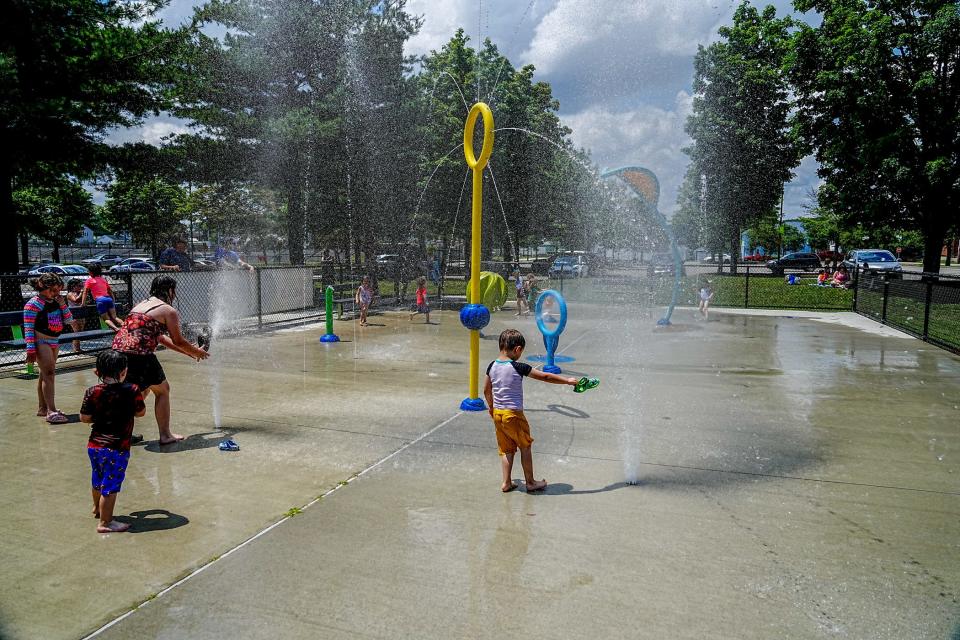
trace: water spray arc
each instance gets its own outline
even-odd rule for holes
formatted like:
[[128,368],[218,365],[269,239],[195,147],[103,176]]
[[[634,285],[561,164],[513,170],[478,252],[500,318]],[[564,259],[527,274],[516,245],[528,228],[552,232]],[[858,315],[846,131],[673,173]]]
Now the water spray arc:
[[[479,397],[479,350],[480,330],[490,322],[490,311],[480,303],[480,271],[482,204],[482,183],[483,171],[491,155],[494,141],[494,123],[492,113],[488,105],[478,101],[470,110],[465,122],[464,131],[464,154],[468,167],[473,171],[472,191],[471,262],[471,284],[468,294],[468,304],[460,311],[460,321],[470,332],[470,350],[469,395],[461,403],[460,410],[475,411],[486,410],[485,402]],[[479,158],[475,155],[473,145],[474,131],[477,119],[483,116],[483,142]]]
[[676,305],[681,285],[682,271],[682,263],[677,243],[671,225],[659,210],[658,205],[660,189],[659,182],[653,172],[645,168],[637,166],[628,166],[602,172],[601,178],[617,177],[624,181],[649,207],[664,231],[670,243],[672,256],[674,261],[674,284],[671,301],[663,318],[657,321],[657,325],[666,326],[671,324],[671,316]]

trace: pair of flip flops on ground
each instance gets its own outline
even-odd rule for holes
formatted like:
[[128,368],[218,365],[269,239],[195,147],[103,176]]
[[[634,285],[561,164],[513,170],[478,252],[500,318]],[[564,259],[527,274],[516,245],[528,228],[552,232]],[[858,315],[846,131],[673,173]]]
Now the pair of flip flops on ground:
[[574,392],[581,393],[590,389],[596,388],[600,383],[599,378],[594,378],[582,377],[577,383],[574,388]]
[[241,446],[231,439],[229,439],[219,443],[219,449],[222,451],[239,451]]
[[[45,420],[50,424],[64,424],[69,422],[69,418],[65,414],[60,411],[55,411],[46,413]],[[42,415],[39,412],[38,415]]]

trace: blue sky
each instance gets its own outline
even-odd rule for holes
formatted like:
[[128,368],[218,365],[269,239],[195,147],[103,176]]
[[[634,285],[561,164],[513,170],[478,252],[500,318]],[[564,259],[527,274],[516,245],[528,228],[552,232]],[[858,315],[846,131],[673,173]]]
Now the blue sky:
[[[719,26],[730,23],[736,4],[727,0],[446,0],[408,0],[408,10],[425,18],[423,30],[408,43],[408,53],[421,54],[440,47],[462,26],[475,44],[480,38],[490,37],[515,66],[531,63],[537,68],[537,78],[550,82],[561,106],[560,117],[572,130],[575,143],[592,151],[594,162],[608,168],[630,164],[645,165],[659,176],[662,188],[660,208],[669,215],[675,208],[676,194],[688,161],[681,149],[690,142],[682,128],[690,111],[693,58],[698,45],[714,41]],[[785,215],[790,218],[802,214],[809,190],[818,184],[816,161],[807,157],[796,171],[796,178],[785,187]],[[163,117],[145,122],[142,127],[113,133],[111,139],[117,142],[143,139],[156,144],[162,136],[185,129],[182,123]],[[195,0],[173,0],[161,15],[170,24],[179,24],[191,16]],[[779,0],[772,2],[782,14],[790,10],[789,2]]]

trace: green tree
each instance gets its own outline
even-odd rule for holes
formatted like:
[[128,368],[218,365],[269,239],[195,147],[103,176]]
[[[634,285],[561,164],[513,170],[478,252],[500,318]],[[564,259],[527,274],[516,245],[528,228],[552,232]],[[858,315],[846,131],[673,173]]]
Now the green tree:
[[17,189],[13,194],[14,211],[22,227],[32,233],[51,242],[53,246],[52,258],[57,263],[60,259],[59,249],[62,244],[73,242],[81,232],[83,226],[92,222],[95,210],[91,195],[78,183],[65,177],[60,177],[40,185]]
[[782,65],[789,49],[789,30],[793,24],[790,18],[777,18],[775,9],[770,5],[761,12],[744,1],[736,9],[732,25],[719,30],[721,40],[698,50],[695,60],[693,112],[685,128],[694,141],[687,151],[703,175],[705,210],[714,219],[712,225],[725,238],[735,269],[742,230],[775,207],[781,196],[783,183],[792,177],[791,169],[799,164],[799,151],[791,136],[789,88]]
[[813,11],[823,18],[819,27],[801,25],[795,36],[789,68],[797,96],[802,133],[816,150],[821,175],[829,187],[822,194],[830,208],[850,224],[860,223],[869,230],[885,227],[917,229],[924,235],[924,271],[939,272],[939,257],[948,229],[960,221],[960,69],[960,7],[954,0],[866,1],[794,0],[798,11]]
[[0,272],[17,272],[17,218],[13,213],[12,186],[35,183],[38,174],[69,175],[83,179],[109,159],[109,149],[102,140],[109,127],[134,125],[143,115],[164,108],[164,91],[178,70],[168,59],[175,52],[185,30],[175,32],[162,29],[153,16],[166,3],[161,0],[14,0],[4,3],[4,27],[0,33],[0,146],[4,150],[0,157],[0,220],[7,231],[7,245],[0,252]]
[[154,258],[158,258],[161,247],[172,236],[182,232],[181,220],[185,195],[182,188],[161,178],[144,179],[137,175],[121,174],[109,188],[102,221],[113,231],[128,231],[132,233],[134,243],[150,251]]

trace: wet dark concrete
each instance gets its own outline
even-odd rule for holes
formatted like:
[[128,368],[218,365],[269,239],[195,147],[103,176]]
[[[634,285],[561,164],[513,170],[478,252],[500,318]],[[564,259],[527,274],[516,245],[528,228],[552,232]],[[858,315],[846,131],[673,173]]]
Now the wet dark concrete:
[[[332,349],[316,344],[322,328],[235,341],[228,351],[224,427],[243,448],[235,455],[208,448],[210,387],[204,366],[164,355],[175,390],[176,423],[198,446],[167,454],[138,447],[118,512],[143,521],[141,533],[98,537],[88,514],[82,426],[48,428],[36,422],[29,382],[4,380],[0,387],[7,419],[0,459],[4,498],[15,517],[1,526],[8,579],[0,590],[3,637],[71,638],[92,631],[306,503],[402,448],[397,454],[105,630],[99,637],[218,638],[458,637],[749,638],[946,638],[960,623],[960,391],[960,359],[912,339],[844,326],[842,313],[819,319],[716,314],[704,323],[690,310],[678,310],[673,328],[656,328],[650,318],[621,308],[574,304],[560,348],[575,358],[566,371],[601,376],[602,386],[586,395],[530,381],[526,387],[537,473],[552,483],[543,495],[501,494],[493,430],[486,414],[457,414],[466,384],[466,332],[447,314],[436,327],[412,326],[398,314],[354,335],[349,323],[336,330],[350,341]],[[528,335],[528,355],[544,352],[531,321],[500,313],[487,333],[515,324]],[[78,396],[93,376],[89,372],[61,375],[60,397]],[[188,521],[168,529],[148,521],[176,517]],[[481,341],[484,362],[496,354],[496,341]],[[150,416],[139,424],[151,436]]]

